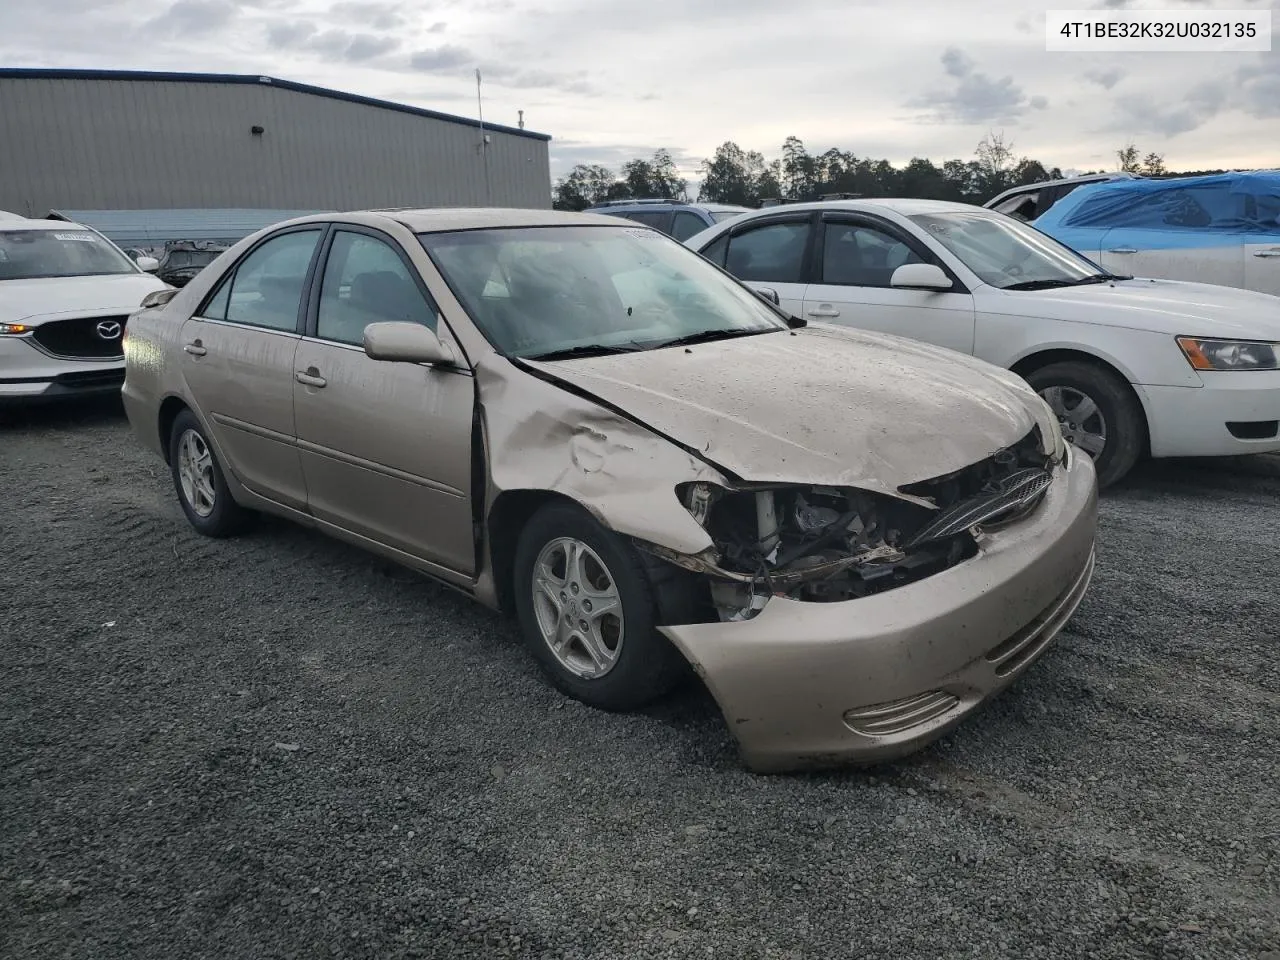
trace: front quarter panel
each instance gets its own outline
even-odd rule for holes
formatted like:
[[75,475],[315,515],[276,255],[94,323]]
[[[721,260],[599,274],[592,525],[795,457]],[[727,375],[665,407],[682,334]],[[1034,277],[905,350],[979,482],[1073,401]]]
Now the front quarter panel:
[[719,472],[649,429],[593,401],[545,381],[492,352],[475,367],[487,447],[490,505],[503,492],[517,490],[550,491],[573,499],[614,532],[658,544],[682,554],[696,554],[713,546],[710,537],[681,504],[675,491],[676,484],[689,481],[727,482]]
[[1054,350],[1071,350],[1094,356],[1115,368],[1132,384],[1197,388],[1203,384],[1181,353],[1173,337],[1166,334],[1094,322],[1086,315],[1077,320],[1012,313],[1003,303],[999,309],[989,309],[990,297],[1003,297],[997,293],[982,294],[978,295],[974,354],[980,358],[1007,369],[1032,355]]

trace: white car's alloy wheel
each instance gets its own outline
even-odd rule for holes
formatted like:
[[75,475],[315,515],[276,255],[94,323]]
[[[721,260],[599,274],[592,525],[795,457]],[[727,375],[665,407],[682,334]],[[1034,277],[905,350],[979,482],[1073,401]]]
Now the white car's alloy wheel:
[[1050,407],[1058,419],[1064,439],[1096,460],[1104,452],[1107,442],[1107,422],[1097,402],[1085,393],[1072,387],[1064,386],[1052,386],[1039,390],[1040,395]]

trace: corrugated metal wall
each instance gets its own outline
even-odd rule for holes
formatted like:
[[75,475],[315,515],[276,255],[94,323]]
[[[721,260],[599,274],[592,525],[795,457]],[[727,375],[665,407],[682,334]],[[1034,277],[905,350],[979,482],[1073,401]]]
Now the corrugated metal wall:
[[[491,130],[488,151],[490,196],[487,192],[478,129],[453,122],[261,84],[85,78],[0,78],[0,209],[41,217],[51,209],[111,209],[240,207],[330,209],[408,206],[508,206],[549,209],[551,202],[548,143],[531,137]],[[261,136],[250,133],[254,125],[265,128]]]

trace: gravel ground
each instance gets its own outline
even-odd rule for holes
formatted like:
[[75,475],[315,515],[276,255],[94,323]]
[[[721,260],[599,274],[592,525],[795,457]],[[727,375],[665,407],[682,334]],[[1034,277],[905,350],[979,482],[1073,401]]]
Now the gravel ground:
[[1103,500],[1098,575],[1081,611],[1047,655],[1006,695],[937,746],[895,766],[839,774],[763,778],[741,770],[725,727],[705,693],[693,689],[640,716],[607,716],[565,700],[543,685],[508,624],[460,597],[319,535],[276,521],[235,542],[199,539],[180,516],[164,466],[137,446],[119,412],[49,411],[0,423],[0,724],[0,956],[17,958],[396,957],[1055,958],[1280,958],[1280,667],[1277,663],[1280,460],[1155,464]]

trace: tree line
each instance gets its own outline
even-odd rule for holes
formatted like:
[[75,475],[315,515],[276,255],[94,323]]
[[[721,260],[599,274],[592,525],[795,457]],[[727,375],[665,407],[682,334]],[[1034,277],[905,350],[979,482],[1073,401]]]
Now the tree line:
[[[758,151],[748,151],[731,141],[723,143],[710,158],[700,163],[701,185],[693,197],[668,150],[660,148],[651,158],[630,160],[616,173],[601,165],[579,164],[553,185],[553,207],[575,211],[612,200],[655,198],[724,203],[756,208],[767,200],[811,201],[835,194],[869,197],[903,197],[946,200],[981,204],[1009,188],[1064,177],[1061,169],[1015,153],[1012,143],[994,131],[981,139],[971,160],[951,159],[938,165],[926,158],[914,158],[900,168],[885,160],[859,156],[833,147],[819,154],[810,153],[800,137],[787,137],[777,158],[768,160]],[[1118,170],[1150,176],[1171,176],[1160,153],[1143,153],[1131,142],[1116,151]],[[1190,175],[1223,171],[1188,171],[1178,175]]]

